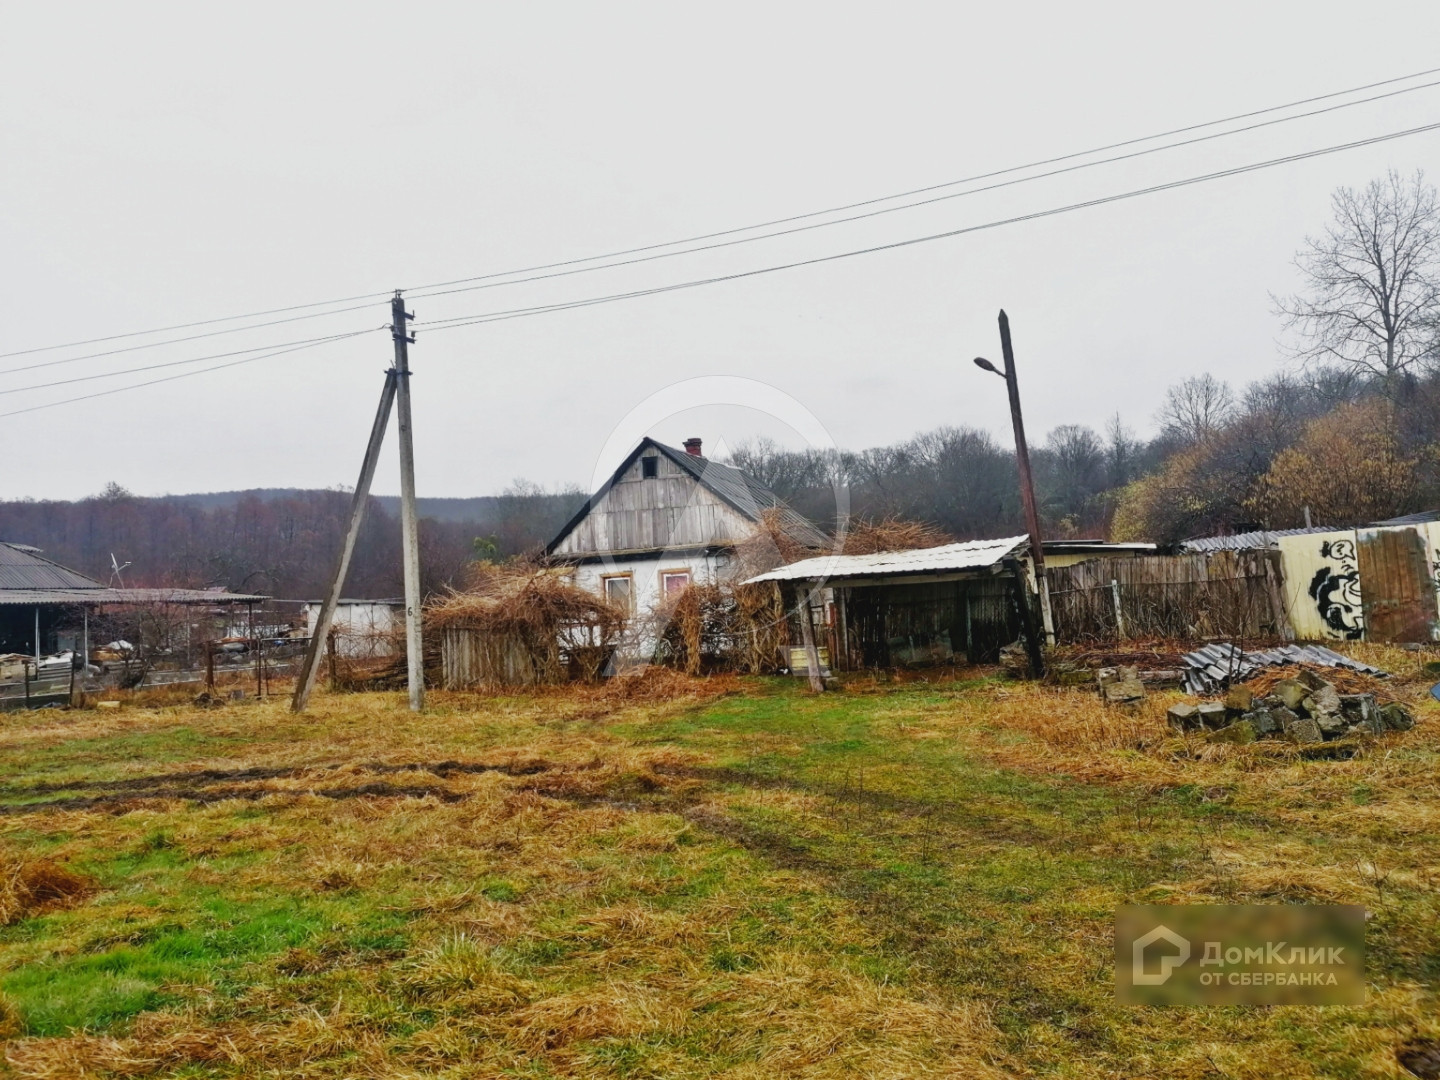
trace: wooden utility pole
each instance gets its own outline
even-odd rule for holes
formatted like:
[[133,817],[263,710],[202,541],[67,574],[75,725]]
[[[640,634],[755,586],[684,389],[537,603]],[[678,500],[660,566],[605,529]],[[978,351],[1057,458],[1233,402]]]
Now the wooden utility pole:
[[387,371],[384,386],[353,497],[348,527],[334,575],[313,627],[302,668],[297,680],[291,707],[296,713],[304,710],[315,681],[320,653],[328,638],[362,523],[370,489],[397,389],[397,374],[393,369]]
[[421,616],[420,574],[414,471],[413,433],[408,356],[408,346],[415,338],[409,334],[407,323],[414,316],[406,312],[402,294],[398,289],[392,302],[392,334],[395,346],[395,373],[397,382],[402,524],[409,698],[412,711],[421,711],[424,705],[424,667]]
[[[1046,644],[1051,646],[1055,645],[1055,633],[1045,570],[1043,548],[1027,444],[1025,436],[1008,316],[1002,308],[998,318],[1004,364],[1003,376],[1007,386],[1020,480],[1022,501],[1027,521],[1031,559],[1040,601],[1042,623]],[[993,366],[977,357],[976,363],[986,370],[995,371]]]

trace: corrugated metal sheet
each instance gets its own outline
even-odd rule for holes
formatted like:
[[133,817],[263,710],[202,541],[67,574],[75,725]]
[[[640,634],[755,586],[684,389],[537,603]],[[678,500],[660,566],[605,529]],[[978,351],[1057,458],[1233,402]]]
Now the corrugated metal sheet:
[[185,605],[260,603],[270,598],[257,594],[235,594],[220,590],[168,589],[113,589],[100,586],[87,589],[0,589],[0,605],[23,605],[70,604],[93,605],[153,604],[162,603]]
[[1219,551],[1259,550],[1276,547],[1281,538],[1331,532],[1333,528],[1329,526],[1315,526],[1317,527],[1280,530],[1253,531],[1229,536],[1192,538],[1179,543],[1179,550],[1186,553],[1205,553]]
[[1365,673],[1378,678],[1388,677],[1388,673],[1318,645],[1288,645],[1275,648],[1245,652],[1232,643],[1217,643],[1184,655],[1182,661],[1186,667],[1184,686],[1188,692],[1198,694],[1218,692],[1232,681],[1239,682],[1247,680],[1263,667],[1303,664],[1323,668],[1343,668]]
[[1279,540],[1283,572],[1283,593],[1286,612],[1298,640],[1363,640],[1365,626],[1356,538],[1353,529],[1282,536]]
[[1437,600],[1425,530],[1412,527],[1389,527],[1357,530],[1357,552],[1367,640],[1378,642],[1422,642],[1437,640]]
[[1430,524],[1440,522],[1440,510],[1428,510],[1370,523],[1371,527],[1379,527]]
[[747,582],[810,580],[837,580],[889,575],[950,573],[994,568],[1005,558],[1014,554],[1028,544],[1025,536],[994,540],[972,541],[916,550],[859,555],[820,556],[798,561],[754,577]]
[[0,542],[0,590],[85,589],[104,589],[102,583],[60,565],[36,553],[37,548]]

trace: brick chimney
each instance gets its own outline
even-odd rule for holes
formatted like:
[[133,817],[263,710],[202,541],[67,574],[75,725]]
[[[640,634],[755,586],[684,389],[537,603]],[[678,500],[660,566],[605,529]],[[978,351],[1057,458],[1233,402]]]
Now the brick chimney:
[[698,437],[693,437],[685,440],[683,445],[687,454],[698,457],[702,457],[702,440]]

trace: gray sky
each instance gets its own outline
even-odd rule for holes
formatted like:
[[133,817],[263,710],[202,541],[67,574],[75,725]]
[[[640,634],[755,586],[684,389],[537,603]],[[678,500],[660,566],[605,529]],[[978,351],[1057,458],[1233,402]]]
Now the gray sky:
[[[0,4],[0,279],[8,301],[0,352],[500,272],[691,236],[912,189],[1440,66],[1440,3],[1352,3],[1074,5],[885,4],[135,5]],[[1064,421],[1100,424],[1114,410],[1145,432],[1167,385],[1204,369],[1238,384],[1276,370],[1282,355],[1268,293],[1294,288],[1293,251],[1327,219],[1329,192],[1396,168],[1440,177],[1440,131],[1254,173],[979,233],[702,288],[460,329],[422,331],[412,352],[420,494],[466,495],[496,492],[514,478],[587,484],[615,425],[645,398],[680,380],[721,374],[763,381],[802,404],[842,447],[875,446],[942,424],[978,424],[1007,439],[1002,385],[971,367],[974,354],[998,354],[995,312],[1010,311],[1032,440]],[[381,332],[144,389],[0,419],[0,497],[77,498],[113,479],[140,493],[353,484],[391,345]],[[1440,87],[1293,123],[808,233],[625,268],[413,301],[420,321],[521,308],[736,272],[968,226],[1440,120]],[[0,376],[0,390],[378,326],[389,320],[384,299],[362,311]],[[734,442],[785,426],[748,408],[700,408],[647,426],[660,438]],[[0,396],[0,413],[188,370],[181,367]],[[129,340],[0,360],[7,370],[155,340]],[[375,489],[398,489],[391,445]]]

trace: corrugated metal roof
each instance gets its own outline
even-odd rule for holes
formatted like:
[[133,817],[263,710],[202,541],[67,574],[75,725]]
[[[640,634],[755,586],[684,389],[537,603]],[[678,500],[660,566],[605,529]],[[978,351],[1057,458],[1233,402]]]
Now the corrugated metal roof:
[[102,583],[60,565],[37,554],[38,550],[21,545],[0,542],[0,593],[10,590],[79,589],[104,589]]
[[1431,523],[1440,521],[1440,510],[1428,510],[1370,523],[1373,527],[1400,526]]
[[184,605],[259,603],[269,599],[263,595],[230,593],[222,589],[188,589],[168,588],[146,589],[115,589],[99,586],[94,588],[0,589],[0,605],[20,605],[73,604],[93,605],[112,604],[147,604],[166,603]]
[[1279,537],[1324,533],[1339,531],[1335,526],[1315,526],[1308,528],[1254,531],[1227,536],[1194,538],[1183,541],[1178,546],[1183,553],[1205,553],[1218,551],[1259,550],[1274,547]]
[[1025,535],[994,540],[972,541],[915,550],[858,555],[822,556],[801,560],[751,578],[748,582],[833,579],[908,574],[935,574],[992,568],[1028,544]]

